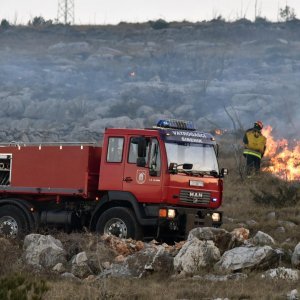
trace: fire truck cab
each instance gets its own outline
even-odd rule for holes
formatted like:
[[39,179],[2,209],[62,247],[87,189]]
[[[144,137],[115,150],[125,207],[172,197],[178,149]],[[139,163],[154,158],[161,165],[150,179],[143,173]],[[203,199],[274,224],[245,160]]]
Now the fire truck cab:
[[[119,233],[125,230],[131,237],[141,233],[140,227],[143,227],[144,234],[152,236],[163,235],[184,237],[193,228],[199,226],[220,226],[222,222],[222,213],[216,210],[222,203],[223,177],[226,172],[225,168],[220,171],[217,160],[217,149],[215,140],[211,134],[196,131],[192,123],[173,120],[161,120],[155,128],[145,129],[109,129],[105,131],[101,162],[98,190],[107,193],[108,199],[112,198],[120,202],[127,203],[134,214],[128,213],[126,217],[135,226],[129,226],[117,217],[119,213],[119,208],[115,208],[114,217],[110,216],[103,221],[101,215],[96,225],[97,231],[108,233],[115,230]],[[121,236],[126,236],[126,233],[121,233]]]

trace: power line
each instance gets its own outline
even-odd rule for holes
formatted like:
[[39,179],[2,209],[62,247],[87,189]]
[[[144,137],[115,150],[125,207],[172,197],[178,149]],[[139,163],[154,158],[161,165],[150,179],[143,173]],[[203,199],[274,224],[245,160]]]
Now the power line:
[[59,23],[70,24],[74,24],[75,18],[74,12],[75,10],[75,5],[74,0],[58,0],[58,7],[57,20]]

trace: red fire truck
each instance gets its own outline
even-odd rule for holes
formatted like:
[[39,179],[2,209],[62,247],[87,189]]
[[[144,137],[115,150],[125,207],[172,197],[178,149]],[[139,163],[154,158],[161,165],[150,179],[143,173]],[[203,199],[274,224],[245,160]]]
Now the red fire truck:
[[161,120],[155,127],[147,129],[124,129],[110,128],[105,130],[102,146],[90,144],[32,144],[14,143],[0,146],[0,233],[12,237],[17,237],[44,227],[56,226],[76,230],[84,227],[100,233],[112,234],[124,238],[131,237],[136,239],[169,236],[184,238],[190,229],[200,226],[220,226],[222,222],[222,213],[217,210],[222,203],[223,177],[227,171],[226,169],[219,170],[217,159],[217,146],[212,134],[196,131],[191,122],[171,120]]

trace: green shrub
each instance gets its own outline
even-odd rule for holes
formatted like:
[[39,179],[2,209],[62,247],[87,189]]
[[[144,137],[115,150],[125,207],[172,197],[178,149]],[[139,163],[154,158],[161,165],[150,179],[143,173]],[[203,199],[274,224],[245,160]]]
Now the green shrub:
[[21,275],[15,275],[4,277],[0,279],[0,299],[3,300],[42,300],[43,296],[48,290],[46,283],[42,279],[37,281],[33,279],[27,278]]
[[255,19],[255,23],[258,24],[266,24],[270,22],[264,17],[257,16]]
[[32,20],[28,22],[28,25],[31,26],[31,25],[35,27],[48,25],[52,25],[53,23],[53,21],[51,20],[46,20],[41,16],[37,16],[32,19]]
[[280,9],[279,13],[281,18],[285,21],[290,21],[296,19],[296,14],[294,8],[292,8],[287,5],[283,8],[280,8]]
[[4,19],[2,19],[0,25],[1,28],[4,29],[8,29],[10,26],[10,24],[8,20]]
[[156,30],[164,29],[169,27],[169,23],[162,19],[159,19],[155,21],[149,21],[151,27]]
[[300,198],[299,191],[299,187],[294,184],[294,183],[282,181],[275,186],[273,190],[266,189],[266,186],[262,186],[258,189],[250,189],[253,196],[253,199],[256,203],[279,208],[282,207],[294,206],[299,202]]

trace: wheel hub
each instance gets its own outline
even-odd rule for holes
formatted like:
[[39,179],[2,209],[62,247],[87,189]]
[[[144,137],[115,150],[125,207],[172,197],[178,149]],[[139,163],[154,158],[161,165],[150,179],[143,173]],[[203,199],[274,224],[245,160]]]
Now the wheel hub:
[[109,235],[113,235],[122,238],[127,238],[127,227],[123,220],[122,220],[118,218],[113,218],[107,222],[104,229],[104,233]]
[[6,236],[14,237],[17,236],[18,230],[18,225],[16,221],[16,220],[11,217],[7,216],[3,216],[5,217],[0,218],[0,233]]

